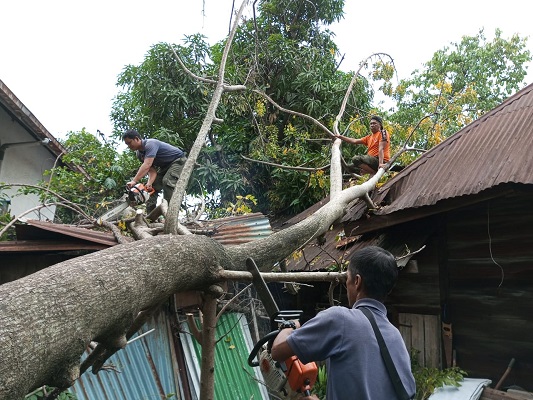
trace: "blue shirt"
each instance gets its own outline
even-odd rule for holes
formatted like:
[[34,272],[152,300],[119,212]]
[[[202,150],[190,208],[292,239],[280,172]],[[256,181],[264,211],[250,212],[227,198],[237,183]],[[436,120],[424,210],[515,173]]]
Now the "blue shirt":
[[411,371],[410,357],[400,333],[387,319],[385,306],[379,301],[367,298],[357,301],[351,309],[340,306],[334,306],[320,312],[300,328],[292,332],[286,340],[299,359],[304,363],[327,360],[327,400],[345,400],[349,399],[366,400],[391,400],[397,398],[390,378],[381,355],[378,343],[369,320],[357,307],[366,306],[372,311],[407,393],[413,396],[415,392],[415,381]]
[[142,144],[143,150],[138,150],[136,153],[139,160],[143,162],[145,158],[154,158],[153,165],[159,167],[164,167],[170,164],[177,159],[183,157],[184,153],[181,149],[156,139],[143,139]]

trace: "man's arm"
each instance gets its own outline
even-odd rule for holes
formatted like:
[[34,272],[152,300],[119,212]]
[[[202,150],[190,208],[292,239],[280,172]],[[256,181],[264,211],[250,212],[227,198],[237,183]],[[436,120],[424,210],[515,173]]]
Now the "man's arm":
[[133,186],[141,180],[144,176],[148,175],[152,166],[154,159],[155,158],[145,158],[142,164],[139,168],[134,178],[129,182],[127,184],[128,188]]
[[148,180],[146,185],[145,186],[147,190],[150,190],[152,187],[153,183],[155,180],[157,176],[157,172],[153,166],[151,166],[148,172]]
[[[274,341],[272,346],[271,353],[272,358],[276,361],[284,361],[295,354],[287,341],[287,337],[295,330],[289,327],[280,330]],[[297,328],[301,327],[299,321],[293,320],[293,322]]]
[[390,139],[388,134],[386,130],[383,130],[381,139],[379,143],[379,150],[378,156],[379,168],[384,167],[385,163],[384,162],[384,154],[387,143]]
[[351,144],[363,144],[365,143],[361,140],[363,139],[357,139],[349,137],[342,135],[336,134],[338,135],[335,135],[336,138],[341,139],[341,140]]
[[[294,330],[293,328],[286,328],[281,330],[275,339],[272,346],[271,353],[272,358],[276,361],[284,361],[296,354],[292,349],[287,341],[287,337],[291,335]],[[314,395],[310,395],[312,396],[301,397],[300,400],[319,400],[318,396]],[[298,321],[293,321],[298,328],[300,325]]]

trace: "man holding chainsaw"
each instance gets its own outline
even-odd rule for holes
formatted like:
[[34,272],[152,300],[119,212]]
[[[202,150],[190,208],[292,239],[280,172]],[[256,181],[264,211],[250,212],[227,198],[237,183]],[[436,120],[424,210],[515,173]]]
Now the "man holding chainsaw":
[[[274,360],[283,361],[295,355],[304,363],[315,361],[327,360],[327,400],[343,400],[347,399],[374,400],[408,399],[414,396],[416,388],[410,365],[410,357],[399,331],[388,321],[386,308],[383,302],[395,283],[398,274],[396,261],[390,252],[375,246],[370,246],[354,252],[348,268],[346,284],[349,307],[334,306],[320,312],[301,327],[295,320],[296,329],[289,327],[281,330],[273,342],[271,354]],[[370,311],[383,338],[400,380],[396,386],[403,386],[404,394],[394,385],[380,351],[380,346],[369,318],[364,314]],[[319,399],[313,395],[304,399]]]
[[[186,160],[186,155],[184,151],[167,143],[154,139],[142,139],[139,133],[132,129],[125,132],[122,136],[124,142],[130,149],[136,152],[136,156],[142,163],[134,177],[126,184],[130,189],[148,174],[148,180],[145,186],[148,192],[152,191],[152,187],[156,192],[163,190],[163,196],[165,200],[169,201],[172,196],[176,182],[178,180]],[[147,211],[149,212],[156,206],[157,196],[151,196],[147,203]]]

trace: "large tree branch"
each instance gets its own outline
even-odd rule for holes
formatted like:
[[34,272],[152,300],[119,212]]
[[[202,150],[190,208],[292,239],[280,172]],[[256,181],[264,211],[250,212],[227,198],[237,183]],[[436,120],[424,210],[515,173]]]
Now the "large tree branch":
[[288,166],[274,163],[265,161],[252,159],[247,157],[241,154],[241,158],[251,162],[257,163],[274,167],[287,170],[293,170],[309,172],[314,172],[328,169],[331,165],[327,165],[322,167],[315,168],[296,166]]
[[220,65],[218,79],[214,92],[205,117],[196,139],[190,151],[186,162],[176,185],[171,199],[169,203],[169,207],[165,224],[165,233],[178,234],[178,221],[179,211],[189,181],[195,164],[203,147],[210,128],[215,117],[216,110],[221,99],[222,94],[225,90],[224,82],[225,66],[231,46],[238,24],[247,2],[244,1],[238,11],[235,22],[226,42]]
[[306,114],[305,114],[285,108],[276,103],[273,99],[263,92],[255,89],[254,88],[253,92],[263,97],[273,105],[280,111],[284,112],[288,114],[301,117],[310,121],[317,126],[326,133],[332,138],[336,137],[326,126],[316,119]]

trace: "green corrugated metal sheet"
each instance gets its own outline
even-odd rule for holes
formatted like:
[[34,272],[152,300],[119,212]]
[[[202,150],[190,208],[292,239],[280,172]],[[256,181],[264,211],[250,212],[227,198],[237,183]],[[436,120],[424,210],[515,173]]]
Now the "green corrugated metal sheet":
[[[218,341],[215,350],[215,400],[250,400],[269,399],[268,393],[265,387],[261,382],[263,381],[259,368],[253,368],[248,365],[247,361],[252,345],[245,315],[237,313],[226,313],[219,318],[216,329],[216,337]],[[180,334],[185,351],[189,351],[188,357],[189,370],[196,369],[196,375],[199,376],[199,372],[201,356],[201,347],[189,334]],[[187,323],[182,323],[182,330],[188,332]]]

